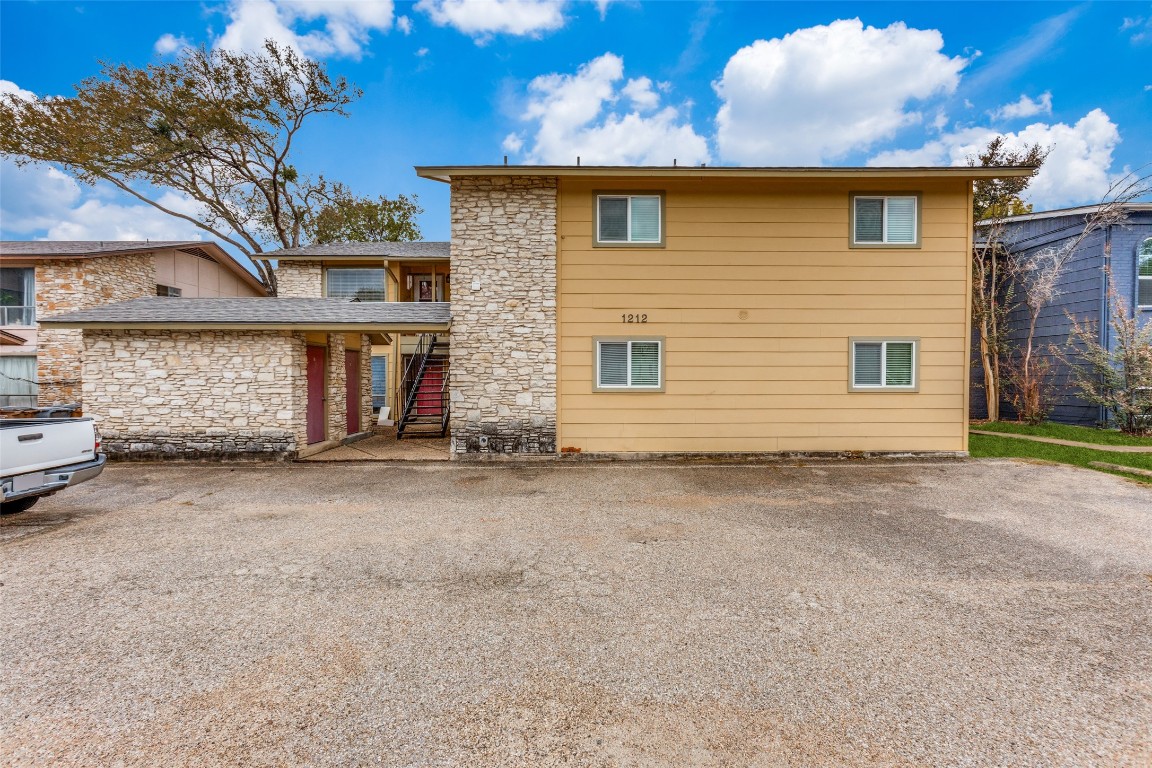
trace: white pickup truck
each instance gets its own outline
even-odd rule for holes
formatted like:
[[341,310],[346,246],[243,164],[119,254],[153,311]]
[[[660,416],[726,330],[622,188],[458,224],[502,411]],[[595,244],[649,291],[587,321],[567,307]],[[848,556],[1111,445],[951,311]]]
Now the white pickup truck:
[[69,486],[94,478],[102,472],[107,457],[100,452],[101,438],[91,417],[73,418],[0,418],[0,513],[7,514],[24,511],[37,502],[40,497],[51,495]]

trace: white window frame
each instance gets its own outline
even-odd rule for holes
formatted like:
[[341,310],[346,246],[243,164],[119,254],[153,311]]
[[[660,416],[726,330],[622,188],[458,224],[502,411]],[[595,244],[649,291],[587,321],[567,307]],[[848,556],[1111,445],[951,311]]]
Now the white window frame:
[[[857,192],[850,195],[850,225],[849,238],[850,246],[854,248],[921,248],[921,207],[922,201],[920,193],[907,192],[903,193],[873,193]],[[891,242],[888,238],[888,201],[895,198],[904,199],[913,199],[915,208],[913,219],[913,240],[909,242]],[[863,199],[878,199],[883,201],[881,226],[883,239],[879,241],[856,241],[856,230],[857,201]]]
[[1135,269],[1136,283],[1136,297],[1134,302],[1138,309],[1143,310],[1152,310],[1152,304],[1140,304],[1140,288],[1142,280],[1152,282],[1152,276],[1141,276],[1140,273],[1141,262],[1146,258],[1152,259],[1152,236],[1141,241],[1137,249]]
[[[593,342],[593,392],[663,392],[665,388],[665,337],[635,336],[626,337],[594,337]],[[601,385],[600,371],[601,361],[600,347],[604,343],[627,343],[627,350],[626,367],[628,379],[628,385]],[[648,385],[635,385],[631,383],[632,375],[632,343],[656,343],[658,347],[658,384],[654,386]]]
[[[614,192],[605,191],[595,193],[595,207],[593,241],[596,246],[603,247],[663,247],[665,243],[665,226],[664,193],[659,191]],[[600,232],[601,200],[606,198],[627,199],[628,203],[628,209],[626,218],[628,230],[626,240],[619,241],[611,240],[600,240]],[[657,214],[658,237],[654,240],[637,241],[632,239],[632,218],[631,214],[632,202],[633,198],[654,198],[658,199]]]
[[[916,337],[854,337],[849,339],[849,371],[848,384],[850,392],[919,392],[920,339]],[[912,344],[911,385],[889,385],[885,383],[887,370],[887,343]],[[877,344],[881,344],[881,383],[877,385],[865,384],[857,384],[855,375],[856,349],[857,344]]]

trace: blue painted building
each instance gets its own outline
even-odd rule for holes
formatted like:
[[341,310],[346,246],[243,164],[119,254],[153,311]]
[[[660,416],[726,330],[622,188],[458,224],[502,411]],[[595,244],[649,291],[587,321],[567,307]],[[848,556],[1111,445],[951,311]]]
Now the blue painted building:
[[[1110,268],[1116,288],[1126,304],[1129,316],[1135,315],[1144,323],[1152,322],[1152,203],[1133,203],[1126,206],[1128,218],[1125,223],[1106,228],[1091,235],[1080,246],[1060,279],[1056,300],[1040,313],[1035,342],[1042,357],[1050,363],[1051,421],[1092,426],[1104,420],[1102,409],[1085,401],[1072,385],[1070,372],[1049,347],[1067,348],[1073,317],[1094,323],[1101,333],[1101,340],[1111,348],[1114,343],[1108,321],[1112,311],[1106,286],[1105,269]],[[1088,216],[1097,210],[1097,205],[1009,217],[1004,239],[1006,247],[1014,254],[1025,255],[1047,248],[1059,248],[1079,235]],[[987,417],[982,375],[978,359],[978,337],[974,335],[971,404],[970,414],[974,419]],[[1024,308],[1018,308],[1008,319],[1010,344],[1017,347],[1026,339],[1028,318]],[[1001,403],[1001,418],[1012,420],[1016,415],[1009,402]]]

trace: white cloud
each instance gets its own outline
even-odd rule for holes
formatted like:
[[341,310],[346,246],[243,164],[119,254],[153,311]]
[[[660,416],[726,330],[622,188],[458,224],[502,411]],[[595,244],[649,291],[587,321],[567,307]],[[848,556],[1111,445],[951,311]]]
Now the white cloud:
[[557,0],[420,0],[415,7],[429,16],[437,26],[450,26],[482,43],[496,34],[536,37],[564,26],[564,2]]
[[428,47],[422,47],[416,51],[415,54],[418,57],[424,57],[428,55],[429,51]]
[[594,0],[599,12],[600,18],[603,22],[606,18],[608,6],[615,0]]
[[190,47],[190,42],[183,36],[178,37],[170,33],[165,33],[154,43],[154,50],[158,55],[165,56],[169,55],[186,48]]
[[[261,49],[266,38],[290,46],[311,57],[343,56],[359,58],[373,31],[387,31],[393,24],[394,5],[392,0],[231,0],[227,12],[230,20],[223,33],[215,42],[217,48],[253,51]],[[297,27],[322,23],[323,27],[298,32]]]
[[[615,54],[607,53],[579,67],[575,74],[550,74],[537,77],[528,85],[529,97],[522,119],[535,124],[535,134],[524,161],[529,163],[574,164],[579,155],[583,164],[624,165],[670,165],[675,158],[680,164],[691,165],[709,160],[707,143],[680,114],[680,110],[671,106],[660,108],[659,98],[648,78],[631,79],[620,89],[616,85],[625,78],[623,60]],[[633,107],[632,111],[619,112],[612,109],[624,97]],[[505,149],[509,150],[523,139],[515,135],[515,142],[505,138]]]
[[[105,240],[126,239],[203,239],[208,235],[196,227],[147,205],[131,203],[112,187],[101,184],[94,187],[83,186],[66,173],[52,166],[26,166],[20,169],[11,160],[0,161],[0,228],[5,238],[22,239]],[[194,202],[175,193],[166,192],[159,198],[162,204],[181,213],[194,214],[198,208]]]
[[406,36],[410,34],[412,30],[412,23],[411,18],[405,15],[402,15],[396,18],[396,27]]
[[1152,41],[1152,17],[1147,18],[1141,17],[1125,17],[1120,28],[1120,32],[1130,32],[1130,41],[1135,44],[1141,44]]
[[509,153],[516,154],[520,153],[523,148],[524,144],[523,138],[519,134],[511,133],[506,136],[502,144],[502,148]]
[[37,98],[34,93],[21,88],[12,81],[0,79],[0,94],[11,94],[24,101],[31,101]]
[[1094,109],[1073,125],[1034,123],[1017,132],[1002,133],[988,127],[973,127],[945,135],[916,149],[882,152],[871,159],[868,165],[881,166],[966,165],[968,157],[978,155],[993,137],[1003,134],[1010,149],[1021,150],[1036,143],[1052,149],[1029,189],[1025,198],[1039,210],[1057,207],[1098,202],[1107,192],[1112,179],[1113,152],[1121,140],[1118,128],[1103,110]]
[[1010,119],[1031,117],[1040,114],[1052,115],[1052,92],[1045,92],[1039,96],[1036,101],[1022,94],[1016,102],[1004,105],[990,112],[992,119]]
[[650,78],[645,77],[629,80],[622,90],[623,94],[627,96],[637,110],[646,111],[654,109],[659,105],[660,97],[653,89],[653,84]]
[[942,54],[943,39],[939,31],[911,29],[899,22],[882,29],[864,26],[858,18],[798,30],[778,39],[760,40],[734,53],[714,87],[723,102],[717,116],[717,139],[721,157],[745,164],[816,165],[871,146],[894,135],[902,127],[923,121],[922,113],[908,108],[909,102],[954,92],[968,59]]

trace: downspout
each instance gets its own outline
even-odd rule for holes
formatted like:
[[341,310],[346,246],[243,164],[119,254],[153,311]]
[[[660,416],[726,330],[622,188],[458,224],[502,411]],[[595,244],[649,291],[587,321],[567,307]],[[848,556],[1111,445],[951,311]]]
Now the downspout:
[[[1102,266],[1100,301],[1100,311],[1098,323],[1099,329],[1099,342],[1104,349],[1110,350],[1108,328],[1109,330],[1109,286],[1111,259],[1111,246],[1112,224],[1107,224],[1105,231],[1105,239]],[[1106,406],[1100,405],[1098,419],[1100,424],[1107,424],[1108,410]]]

